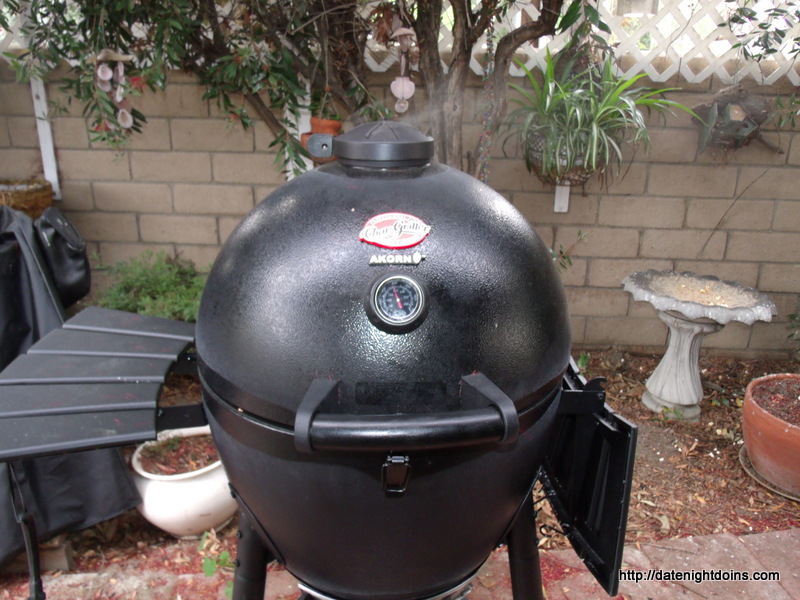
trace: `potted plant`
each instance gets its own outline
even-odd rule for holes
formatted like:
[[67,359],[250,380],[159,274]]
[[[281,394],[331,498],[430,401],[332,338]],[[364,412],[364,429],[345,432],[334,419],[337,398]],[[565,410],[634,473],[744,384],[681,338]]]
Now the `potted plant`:
[[211,437],[209,426],[160,432],[157,441],[148,442],[137,447],[131,458],[134,482],[142,498],[138,510],[149,522],[177,537],[195,537],[212,528],[220,528],[232,518],[238,507],[230,492],[227,477]]
[[788,373],[769,375],[755,379],[747,385],[743,407],[743,422],[744,452],[741,460],[747,469],[747,459],[754,469],[756,478],[778,492],[800,500],[800,374]]
[[[139,510],[152,524],[176,536],[195,536],[230,519],[237,507],[231,496],[226,475],[217,455],[207,427],[183,429],[160,432],[157,442],[149,442],[136,448],[131,458],[133,478],[142,498]],[[134,257],[110,267],[100,267],[110,272],[112,282],[99,296],[98,303],[106,308],[195,322],[206,277],[199,273],[191,261],[169,256],[164,252],[146,252],[139,257]],[[177,375],[173,373],[168,379],[159,401],[162,405],[200,402],[196,376]],[[198,443],[205,452],[205,458],[195,447]]]
[[594,49],[576,50],[580,45],[573,42],[567,49],[554,56],[547,52],[540,78],[522,65],[530,88],[510,84],[519,96],[511,100],[519,106],[509,116],[509,137],[518,136],[528,170],[535,173],[545,184],[584,184],[595,172],[605,176],[618,174],[623,163],[623,147],[649,146],[649,137],[644,117],[640,110],[663,112],[673,108],[688,110],[678,103],[664,98],[662,94],[674,88],[660,89],[634,86],[644,75],[628,78],[615,76],[611,52],[604,52],[602,57],[594,58]]

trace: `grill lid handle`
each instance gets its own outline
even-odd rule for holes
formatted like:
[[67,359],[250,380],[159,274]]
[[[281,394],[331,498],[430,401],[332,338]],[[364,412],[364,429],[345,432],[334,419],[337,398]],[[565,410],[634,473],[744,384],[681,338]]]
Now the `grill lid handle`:
[[317,414],[317,410],[322,403],[338,394],[339,381],[321,378],[313,380],[298,408],[294,428],[295,446],[298,451],[308,453],[318,450],[346,451],[405,450],[423,450],[474,445],[489,443],[510,444],[515,442],[519,435],[519,418],[513,401],[482,373],[462,377],[462,394],[468,398],[490,404],[485,408],[429,414],[373,415]]

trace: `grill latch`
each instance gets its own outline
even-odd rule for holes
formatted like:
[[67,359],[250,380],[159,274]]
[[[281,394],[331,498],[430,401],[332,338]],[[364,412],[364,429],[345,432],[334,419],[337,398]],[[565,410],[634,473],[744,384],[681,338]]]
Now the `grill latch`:
[[388,455],[382,467],[382,481],[385,493],[389,495],[403,494],[406,491],[411,469],[409,456]]

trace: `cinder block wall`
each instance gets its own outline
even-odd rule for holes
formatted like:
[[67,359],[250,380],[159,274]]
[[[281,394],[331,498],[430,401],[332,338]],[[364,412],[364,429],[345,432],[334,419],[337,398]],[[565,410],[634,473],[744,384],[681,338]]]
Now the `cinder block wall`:
[[[596,181],[572,191],[569,213],[553,213],[553,191],[528,172],[512,146],[494,145],[489,183],[509,199],[534,225],[549,247],[571,248],[573,265],[563,274],[571,309],[575,346],[584,347],[618,345],[634,350],[663,349],[668,332],[649,305],[633,302],[620,283],[627,274],[648,268],[686,270],[733,280],[768,293],[779,310],[773,324],[729,325],[703,342],[704,350],[741,356],[787,355],[794,347],[787,338],[788,315],[800,307],[800,136],[792,131],[766,134],[785,151],[779,155],[757,143],[729,154],[696,153],[697,131],[686,114],[679,113],[663,121],[651,119],[652,152],[638,151],[625,177],[606,186]],[[148,94],[136,102],[149,119],[143,135],[133,137],[130,150],[119,154],[91,144],[78,107],[53,122],[63,197],[62,206],[104,263],[109,264],[149,250],[177,253],[207,268],[236,223],[261,199],[282,183],[268,129],[260,123],[246,132],[229,124],[190,76],[175,73],[165,94]],[[24,178],[41,174],[42,170],[29,87],[16,83],[5,65],[0,67],[0,178]],[[480,133],[483,108],[480,82],[476,77],[466,95],[465,149],[472,149]],[[699,86],[676,80],[666,85],[683,88],[669,97],[690,107],[708,100],[722,85],[713,80]],[[386,96],[386,76],[375,76],[376,91]],[[790,93],[788,87],[774,86],[763,93]],[[417,98],[416,111],[424,115],[424,98]],[[54,99],[60,94],[52,83],[48,91]]]

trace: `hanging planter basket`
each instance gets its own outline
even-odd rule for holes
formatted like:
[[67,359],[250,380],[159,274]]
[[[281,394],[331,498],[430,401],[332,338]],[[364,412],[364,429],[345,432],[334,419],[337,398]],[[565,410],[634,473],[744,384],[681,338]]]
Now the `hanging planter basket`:
[[543,163],[543,156],[544,152],[545,138],[541,136],[531,135],[529,139],[527,147],[527,163],[529,170],[533,172],[545,185],[559,185],[582,186],[593,176],[594,171],[585,169],[581,163],[577,164],[569,170],[562,173],[553,173],[553,168],[545,169]]
[[22,212],[34,219],[38,218],[53,202],[53,191],[50,182],[38,179],[18,180],[0,179],[0,204]]

